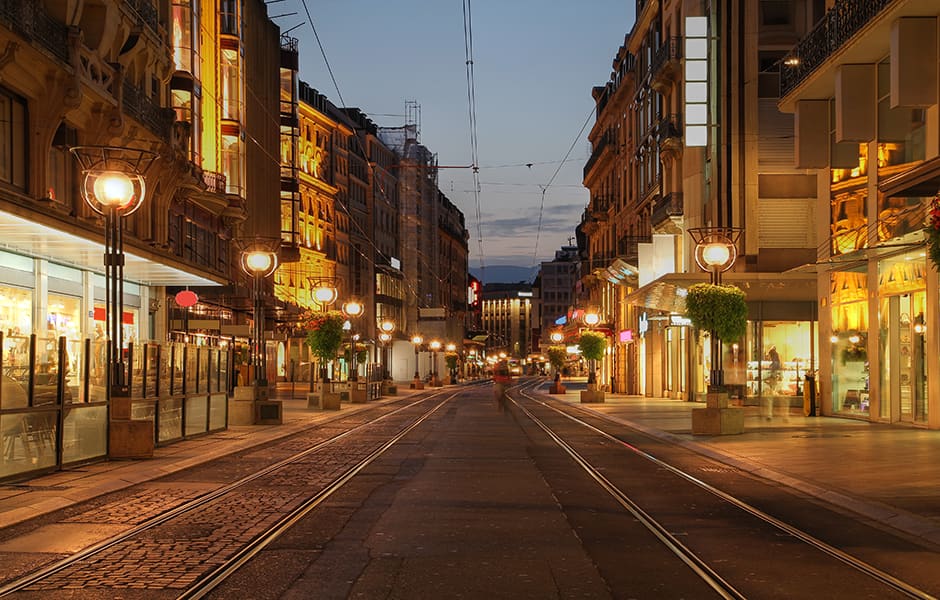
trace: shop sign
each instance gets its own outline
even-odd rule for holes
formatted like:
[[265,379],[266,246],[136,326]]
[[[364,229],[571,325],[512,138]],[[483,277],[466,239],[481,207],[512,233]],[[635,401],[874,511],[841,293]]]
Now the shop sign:
[[680,315],[670,315],[670,326],[687,327],[693,326],[691,320],[687,317]]
[[633,330],[621,330],[618,335],[618,338],[621,343],[628,343],[633,341]]

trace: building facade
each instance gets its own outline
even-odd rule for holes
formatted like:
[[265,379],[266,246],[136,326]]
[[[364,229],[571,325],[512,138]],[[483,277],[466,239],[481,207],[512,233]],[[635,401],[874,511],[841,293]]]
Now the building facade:
[[[717,370],[734,396],[746,403],[798,404],[804,374],[819,367],[816,324],[816,280],[809,274],[791,270],[814,258],[816,245],[815,221],[806,222],[819,192],[818,177],[791,164],[793,119],[778,110],[775,66],[790,43],[812,27],[815,3],[798,1],[689,3],[638,2],[636,22],[615,57],[610,81],[593,91],[598,115],[590,136],[593,152],[585,168],[585,182],[592,196],[581,227],[587,238],[583,278],[590,306],[610,325],[612,350],[603,362],[602,381],[611,376],[617,391],[689,399],[701,398]],[[750,321],[746,338],[724,346],[720,356],[713,356],[707,336],[692,330],[684,317],[683,292],[692,284],[709,280],[693,260],[697,234],[721,233],[733,238],[737,258],[723,281],[746,290]],[[767,353],[773,345],[785,356],[786,383],[772,390],[764,385]]]
[[816,274],[819,293],[820,397],[823,414],[940,429],[940,350],[935,316],[938,311],[937,267],[927,260],[923,226],[940,188],[940,121],[938,117],[938,26],[940,6],[904,0],[863,2],[834,2],[828,12],[815,16],[814,26],[782,58],[779,64],[781,92],[778,108],[796,118],[794,166],[815,177],[820,195],[814,207],[818,252],[808,269]]

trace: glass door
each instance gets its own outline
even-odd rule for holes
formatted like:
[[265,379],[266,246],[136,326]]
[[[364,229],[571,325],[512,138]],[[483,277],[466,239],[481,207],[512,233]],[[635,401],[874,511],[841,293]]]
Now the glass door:
[[926,293],[921,291],[908,294],[887,297],[882,300],[881,347],[882,352],[881,399],[880,416],[893,422],[926,423],[927,411],[925,353],[925,311]]

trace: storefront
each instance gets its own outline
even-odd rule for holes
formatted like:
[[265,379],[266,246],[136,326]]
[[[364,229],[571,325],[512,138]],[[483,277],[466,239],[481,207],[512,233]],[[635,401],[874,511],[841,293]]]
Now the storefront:
[[[806,374],[815,374],[818,367],[818,334],[815,275],[802,273],[732,273],[725,274],[725,283],[736,286],[745,291],[749,311],[746,335],[741,341],[723,344],[721,365],[725,384],[732,398],[742,404],[760,406],[767,417],[787,407],[801,406]],[[708,389],[712,360],[708,332],[696,331],[683,313],[685,292],[690,285],[707,279],[706,274],[667,274],[633,293],[627,298],[632,304],[648,309],[640,312],[638,327],[638,364],[644,372],[646,364],[652,367],[646,376],[645,395],[703,401]]]

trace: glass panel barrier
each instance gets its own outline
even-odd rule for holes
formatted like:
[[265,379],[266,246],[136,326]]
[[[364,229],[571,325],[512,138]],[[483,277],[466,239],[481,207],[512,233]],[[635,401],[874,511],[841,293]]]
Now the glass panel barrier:
[[158,427],[157,425],[158,442],[165,442],[182,438],[183,434],[182,423],[183,425],[183,400],[180,398],[163,398],[158,401]]
[[209,430],[214,431],[226,428],[227,402],[227,395],[224,393],[210,395],[209,402]]
[[198,372],[197,363],[199,356],[199,348],[195,346],[185,346],[184,381],[185,381],[183,393],[190,394],[199,392],[196,385]]
[[208,397],[203,395],[189,397],[185,399],[186,406],[185,417],[185,435],[188,436],[207,432],[208,404]]
[[52,410],[20,412],[0,415],[0,449],[2,456],[0,463],[0,477],[8,477],[33,470],[50,468],[56,466],[56,453],[55,449],[57,432],[56,411]]
[[105,456],[107,452],[107,422],[108,410],[106,405],[77,405],[73,404],[66,412],[63,430],[63,463],[71,463],[89,460]]

